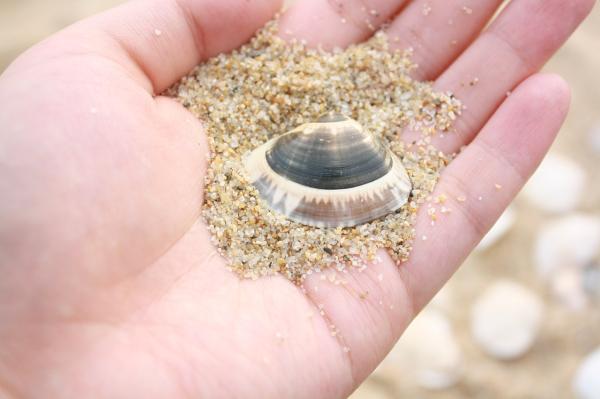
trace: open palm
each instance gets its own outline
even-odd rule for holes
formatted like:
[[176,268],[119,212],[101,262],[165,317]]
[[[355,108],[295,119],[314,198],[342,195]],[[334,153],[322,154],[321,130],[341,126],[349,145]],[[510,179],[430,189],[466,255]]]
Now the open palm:
[[443,151],[454,152],[466,147],[444,173],[436,191],[447,195],[452,215],[432,228],[424,211],[419,217],[416,240],[410,261],[398,268],[387,258],[363,271],[346,274],[347,286],[336,285],[328,277],[310,276],[304,284],[305,292],[280,276],[245,282],[226,270],[225,261],[216,254],[199,214],[207,150],[201,123],[174,101],[158,95],[207,57],[237,48],[280,8],[279,0],[151,0],[133,2],[70,27],[29,50],[7,69],[0,80],[0,397],[193,398],[344,398],[376,367],[416,313],[446,281],[519,190],[547,151],[567,112],[570,91],[556,75],[533,75],[579,24],[592,7],[593,0],[514,0],[482,34],[482,29],[502,2],[498,0],[302,0],[282,16],[281,35],[305,39],[309,45],[342,46],[368,38],[376,27],[393,17],[388,31],[395,47],[414,47],[418,79],[434,80],[437,90],[452,90],[468,107],[453,133],[434,141]]

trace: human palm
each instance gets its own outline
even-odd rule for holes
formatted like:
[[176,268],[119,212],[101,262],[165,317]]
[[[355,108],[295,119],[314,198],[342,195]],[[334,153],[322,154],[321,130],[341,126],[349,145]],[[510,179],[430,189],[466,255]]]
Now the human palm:
[[513,0],[492,25],[479,34],[501,0],[326,1],[302,0],[281,17],[282,36],[305,39],[309,45],[344,46],[367,38],[377,26],[396,15],[388,29],[394,47],[413,47],[419,67],[414,77],[435,81],[436,89],[453,91],[468,106],[455,132],[433,141],[444,151],[453,152],[467,146],[444,172],[435,192],[447,195],[451,216],[432,228],[424,211],[419,215],[413,253],[409,261],[397,268],[387,256],[364,271],[345,274],[346,285],[335,285],[329,275],[307,277],[304,291],[280,276],[244,282],[226,269],[225,261],[216,253],[200,215],[207,150],[201,123],[174,101],[158,95],[203,59],[239,46],[280,8],[279,0],[154,0],[133,2],[70,27],[26,52],[0,78],[0,273],[0,396],[81,398],[163,397],[324,398],[345,397],[375,368],[417,312],[446,281],[519,190],[548,149],[565,116],[570,95],[562,79],[549,75],[532,75],[572,32],[592,7],[593,0]]

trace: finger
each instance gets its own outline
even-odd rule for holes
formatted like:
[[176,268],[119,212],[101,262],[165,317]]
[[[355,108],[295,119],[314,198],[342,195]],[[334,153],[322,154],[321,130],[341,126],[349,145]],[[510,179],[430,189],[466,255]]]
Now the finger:
[[294,39],[303,40],[311,47],[321,46],[326,49],[346,46],[366,39],[378,28],[396,14],[408,0],[302,0],[294,3],[281,18],[280,27],[280,35],[285,39]]
[[[569,97],[568,88],[559,77],[538,74],[522,84],[500,109],[476,140],[445,171],[433,197],[443,193],[449,197],[445,205],[452,212],[432,226],[427,210],[420,212],[417,224],[418,236],[414,243],[411,259],[398,268],[387,255],[381,263],[371,264],[362,272],[352,270],[345,272],[329,271],[308,276],[304,284],[307,295],[322,312],[340,345],[340,351],[346,348],[346,355],[356,383],[365,378],[380,361],[414,316],[451,275],[509,203],[541,160],[554,138],[567,112]],[[456,198],[464,195],[467,201],[459,202]],[[503,185],[499,191],[494,184]]]
[[406,8],[391,24],[387,31],[391,39],[391,49],[401,49],[410,48],[414,50],[413,61],[420,67],[414,70],[413,75],[418,80],[431,80],[436,78],[472,41],[485,25],[503,0],[419,0],[411,3]]
[[351,371],[352,380],[355,386],[367,377],[385,356],[414,316],[411,299],[395,263],[382,251],[382,261],[369,264],[364,270],[348,269],[342,272],[332,269],[307,276],[303,285],[308,297],[326,321],[332,335],[338,343],[340,356],[346,360],[346,365]]
[[463,145],[469,143],[501,103],[508,93],[523,80],[539,69],[559,48],[590,11],[593,5],[594,0],[575,0],[566,2],[562,0],[524,0],[511,2],[498,18],[435,83],[436,90],[451,90],[467,106],[467,111],[455,124],[457,134],[451,134],[434,142],[440,149],[449,153],[456,151]]
[[[432,225],[431,216],[424,212],[419,215],[417,226],[418,235],[413,247],[413,253],[409,262],[400,268],[416,308],[422,307],[441,287],[499,217],[537,167],[551,145],[567,114],[570,97],[569,87],[559,76],[537,74],[523,82],[498,110],[479,135],[445,170],[432,198],[448,198],[444,204],[432,204],[439,219]],[[450,213],[441,213],[442,205]]]
[[[54,58],[58,55],[91,54],[115,61],[150,92],[160,93],[177,81],[202,60],[222,52],[230,51],[243,43],[281,7],[281,0],[151,0],[147,1],[133,1],[99,15],[83,21],[61,32],[52,39],[35,48],[36,57],[34,63],[45,56]],[[24,66],[28,62],[27,58],[19,61],[19,65]]]

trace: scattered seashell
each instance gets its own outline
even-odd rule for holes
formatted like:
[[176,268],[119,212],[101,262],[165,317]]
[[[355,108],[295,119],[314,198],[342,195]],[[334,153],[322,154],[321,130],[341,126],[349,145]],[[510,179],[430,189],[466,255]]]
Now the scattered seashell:
[[584,290],[588,295],[592,299],[597,301],[600,300],[600,262],[594,262],[589,264],[584,269],[582,274],[583,276],[583,286]]
[[542,301],[531,291],[519,284],[506,280],[500,280],[487,289],[477,300],[472,308],[471,321],[471,331],[476,342],[486,353],[498,359],[507,360],[518,358],[526,353],[533,345],[539,333],[543,309]]
[[585,187],[586,179],[586,175],[582,167],[573,161],[560,155],[549,154],[532,177],[523,190],[524,197],[533,205],[540,208],[545,211],[553,213],[562,213],[571,211],[579,205]]
[[489,248],[495,244],[503,237],[504,237],[513,226],[516,220],[516,210],[512,207],[507,208],[487,234],[484,237],[476,248],[476,250],[481,251],[485,250]]
[[375,383],[371,380],[367,380],[347,399],[391,399],[386,389],[379,384]]
[[600,123],[597,124],[597,125],[592,128],[589,132],[588,136],[591,149],[598,154],[600,154]]
[[574,310],[580,310],[586,307],[588,303],[588,299],[582,279],[583,275],[580,269],[573,267],[563,267],[554,272],[550,281],[550,286],[553,293],[558,300],[565,306]]
[[589,297],[597,295],[599,288],[591,286],[597,269],[597,259],[600,254],[600,217],[582,214],[574,214],[544,225],[537,237],[534,252],[534,260],[538,274],[547,281],[556,297],[565,305],[573,309],[580,309],[587,305]]
[[330,113],[323,116],[316,122],[302,125],[285,134],[271,140],[251,153],[245,161],[246,169],[252,182],[268,205],[274,210],[297,222],[318,227],[348,227],[368,222],[396,211],[407,202],[412,186],[407,173],[400,160],[377,138],[364,130],[359,123],[343,115]]
[[442,312],[451,312],[455,302],[454,296],[455,296],[452,283],[449,283],[444,285],[432,299],[428,305],[428,308]]
[[440,312],[427,306],[410,325],[392,351],[385,360],[378,370],[377,374],[390,379],[405,384],[410,380],[415,381],[421,387],[432,390],[446,389],[456,384],[462,375],[462,354],[448,319]]
[[535,262],[539,273],[544,277],[550,277],[555,270],[566,264],[575,264],[582,267],[592,262],[600,249],[600,216],[582,214],[576,213],[551,222],[543,226],[537,238],[535,248]]
[[598,348],[585,358],[579,367],[575,375],[573,383],[573,391],[578,399],[600,399],[600,348]]

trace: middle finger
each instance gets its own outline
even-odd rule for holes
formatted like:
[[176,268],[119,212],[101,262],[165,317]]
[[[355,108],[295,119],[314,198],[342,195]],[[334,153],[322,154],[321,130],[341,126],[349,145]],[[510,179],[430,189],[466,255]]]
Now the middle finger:
[[282,16],[279,27],[280,35],[287,40],[295,39],[305,41],[309,47],[316,47],[321,46],[325,49],[331,49],[337,47],[345,47],[351,44],[360,42],[367,39],[383,24],[399,12],[409,0],[301,0],[295,2]]
[[392,49],[414,48],[413,61],[420,66],[413,73],[413,77],[422,80],[431,80],[436,78],[473,40],[489,20],[503,0],[418,0],[412,2],[391,24],[387,32],[391,39],[390,45]]

